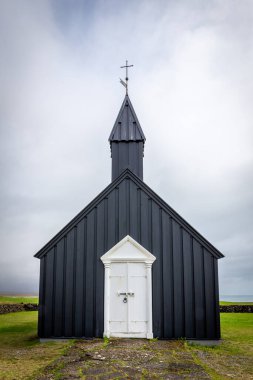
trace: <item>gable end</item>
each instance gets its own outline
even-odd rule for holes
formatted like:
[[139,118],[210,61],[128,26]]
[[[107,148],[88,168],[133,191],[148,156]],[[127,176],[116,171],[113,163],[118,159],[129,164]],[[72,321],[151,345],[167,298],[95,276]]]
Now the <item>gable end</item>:
[[[152,203],[157,205],[161,210],[171,218],[193,238],[216,258],[220,258],[224,255],[219,251],[177,213],[140,179],[128,169],[127,169],[103,191],[85,208],[74,218],[53,238],[40,250],[35,255],[36,258],[41,258],[86,217],[93,212],[97,213],[97,208],[100,204],[99,212],[103,214],[103,220],[98,216],[94,217],[103,229],[107,228],[106,233],[104,230],[104,235],[109,235],[103,237],[104,241],[101,254],[103,254],[114,245],[127,235],[131,235],[140,244],[145,246],[142,242],[141,232],[142,226],[140,225],[140,212],[146,213],[147,219],[152,211]],[[146,201],[145,206],[141,197],[143,193]],[[149,230],[152,235],[152,220]],[[145,245],[148,249],[147,244],[152,245],[150,242]],[[148,239],[153,240],[150,235]],[[130,202],[130,197],[134,198]]]

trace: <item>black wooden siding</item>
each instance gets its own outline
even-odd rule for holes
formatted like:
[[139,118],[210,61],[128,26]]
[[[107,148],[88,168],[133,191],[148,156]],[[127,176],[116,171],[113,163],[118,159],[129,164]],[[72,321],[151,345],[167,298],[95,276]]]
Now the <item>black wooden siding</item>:
[[141,141],[132,141],[130,142],[112,142],[111,145],[112,167],[112,181],[114,181],[124,170],[128,168],[141,179],[143,180],[143,159],[144,143]]
[[180,337],[214,339],[220,338],[218,291],[217,257],[209,250],[208,243],[203,245],[197,235],[182,224],[170,213],[142,186],[130,176],[123,176],[122,181],[115,181],[116,185],[85,214],[66,230],[59,234],[55,241],[41,257],[40,285],[39,337],[102,337],[104,313],[104,267],[100,259],[102,255],[128,234],[157,257],[152,268],[153,284],[153,329],[154,337],[165,338],[176,338]]

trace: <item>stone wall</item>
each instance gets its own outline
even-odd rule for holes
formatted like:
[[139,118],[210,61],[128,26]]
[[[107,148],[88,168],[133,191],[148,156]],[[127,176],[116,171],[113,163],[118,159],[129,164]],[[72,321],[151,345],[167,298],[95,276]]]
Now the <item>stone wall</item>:
[[36,304],[26,303],[28,304],[19,303],[15,303],[17,304],[0,304],[0,314],[4,314],[13,312],[24,311],[34,311],[38,310],[38,305]]
[[236,313],[252,313],[253,311],[253,305],[224,305],[220,306],[220,312],[227,312],[227,313],[231,312]]
[[[0,314],[4,314],[13,312],[24,311],[37,311],[38,309],[38,305],[29,303],[25,304],[21,303],[18,303],[14,304],[0,304]],[[253,305],[223,305],[225,306],[220,306],[220,312],[224,312],[229,313],[231,312],[236,313],[253,313]]]

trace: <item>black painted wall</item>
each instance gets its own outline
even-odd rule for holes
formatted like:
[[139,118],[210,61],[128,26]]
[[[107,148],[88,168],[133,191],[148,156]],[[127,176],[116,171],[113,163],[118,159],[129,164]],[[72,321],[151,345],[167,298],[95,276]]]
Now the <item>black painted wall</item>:
[[41,258],[40,284],[39,337],[103,337],[103,323],[104,267],[100,259],[102,255],[128,234],[150,251],[157,258],[152,267],[153,285],[153,329],[154,337],[163,338],[177,338],[182,337],[204,339],[216,339],[220,337],[219,314],[217,258],[208,242],[199,238],[199,234],[193,229],[161,200],[140,180],[128,173],[112,183],[105,192],[92,203],[92,207],[87,206],[87,212],[81,213],[44,248],[36,256]]
[[112,181],[114,181],[124,170],[128,168],[142,180],[143,180],[143,157],[144,145],[143,141],[136,141],[124,142],[111,142],[112,168]]

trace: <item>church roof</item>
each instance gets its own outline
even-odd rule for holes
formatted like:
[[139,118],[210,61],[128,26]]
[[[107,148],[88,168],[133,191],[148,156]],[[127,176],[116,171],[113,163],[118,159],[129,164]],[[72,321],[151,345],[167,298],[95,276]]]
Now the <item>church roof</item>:
[[220,258],[224,257],[222,253],[218,250],[209,242],[197,231],[189,224],[173,209],[164,201],[150,188],[141,180],[131,171],[131,170],[127,169],[120,175],[108,186],[86,207],[75,217],[57,234],[41,249],[37,252],[34,256],[38,258],[42,258],[45,254],[57,244],[61,238],[62,238],[72,229],[85,217],[105,199],[112,192],[125,180],[130,180],[140,189],[145,192],[147,196],[151,199],[175,221],[197,241],[204,247],[216,258]]
[[109,138],[110,143],[117,141],[141,141],[145,142],[145,137],[137,117],[134,110],[133,106],[128,95],[126,94],[117,118]]

